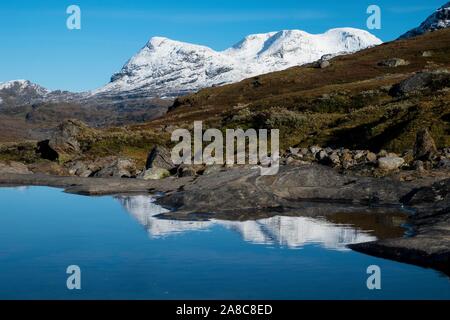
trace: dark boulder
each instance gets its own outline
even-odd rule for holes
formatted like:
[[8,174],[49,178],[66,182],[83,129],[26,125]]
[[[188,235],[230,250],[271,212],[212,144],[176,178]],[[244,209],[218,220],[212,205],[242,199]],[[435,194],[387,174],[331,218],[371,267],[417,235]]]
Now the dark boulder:
[[431,72],[425,71],[427,72],[419,72],[397,84],[393,86],[389,92],[390,95],[396,97],[406,96],[412,94],[419,93],[425,91],[437,91],[450,86],[450,73],[446,71],[435,71]]

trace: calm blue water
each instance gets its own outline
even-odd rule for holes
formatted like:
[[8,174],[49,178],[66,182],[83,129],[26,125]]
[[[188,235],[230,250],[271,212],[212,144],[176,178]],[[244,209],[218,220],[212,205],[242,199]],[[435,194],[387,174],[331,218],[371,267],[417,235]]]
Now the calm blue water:
[[[0,188],[0,299],[11,299],[191,299],[410,299],[450,299],[450,283],[448,278],[436,271],[376,258],[346,250],[345,244],[372,240],[376,237],[367,231],[314,219],[297,217],[280,217],[243,223],[218,221],[204,222],[183,222],[160,220],[152,217],[163,209],[154,205],[149,197],[88,197],[66,194],[57,189],[38,187],[24,188]],[[366,268],[370,265],[379,265],[382,271],[382,290],[371,291],[366,288]],[[81,290],[68,290],[66,286],[66,267],[77,264],[81,269]]]

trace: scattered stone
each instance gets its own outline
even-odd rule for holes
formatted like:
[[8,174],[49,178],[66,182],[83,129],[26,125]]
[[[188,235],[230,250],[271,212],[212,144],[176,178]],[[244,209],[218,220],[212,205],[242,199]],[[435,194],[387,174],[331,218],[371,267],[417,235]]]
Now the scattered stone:
[[399,169],[405,162],[403,158],[399,157],[390,156],[386,156],[378,159],[378,167],[383,170],[387,171],[391,171]]
[[322,61],[319,63],[319,67],[322,69],[330,67],[331,65],[330,61],[325,60],[327,61]]
[[312,146],[311,145],[310,150],[314,157],[318,152],[319,152],[323,149],[317,146]]
[[424,172],[425,170],[424,162],[419,160],[416,161],[415,160],[412,166],[413,169],[419,172]]
[[403,59],[397,58],[394,58],[390,59],[384,60],[378,63],[378,66],[393,68],[401,66],[404,66],[409,65],[409,62]]
[[425,127],[417,132],[416,140],[414,148],[414,160],[430,160],[437,152],[436,144],[430,133]]
[[330,160],[333,166],[339,166],[340,164],[340,158],[337,152],[333,152],[329,157]]
[[378,158],[385,157],[389,154],[388,153],[386,150],[381,150],[378,154],[377,156]]
[[343,154],[341,158],[342,167],[345,169],[348,169],[353,166],[355,162],[350,151],[348,150],[344,150]]
[[299,152],[299,155],[304,156],[306,156],[307,155],[309,151],[308,148],[301,148]]
[[196,176],[197,174],[197,172],[195,168],[191,165],[182,165],[178,167],[177,173],[178,177],[189,177]]
[[88,165],[81,161],[77,161],[71,165],[68,170],[69,174],[74,176],[85,177],[90,177],[93,173],[93,171],[88,168]]
[[441,158],[437,165],[437,168],[441,169],[450,170],[450,159],[446,158],[442,158],[442,160]]
[[291,147],[289,149],[290,154],[295,155],[299,155],[300,148],[299,150],[299,148],[295,148]]
[[425,51],[422,53],[422,57],[431,57],[433,56],[433,52],[431,51]]
[[368,152],[366,155],[366,158],[368,162],[370,162],[375,163],[377,160],[377,156],[376,154],[372,152]]
[[320,161],[321,161],[328,157],[328,155],[326,151],[324,150],[322,150],[317,153],[316,154],[317,159]]
[[338,55],[336,54],[329,54],[321,56],[321,59],[318,60],[312,65],[316,68],[320,68],[322,69],[327,68],[331,66],[331,64],[330,60]]
[[357,160],[363,159],[365,155],[365,151],[360,150],[356,150],[358,151],[355,151],[354,159]]
[[127,178],[131,178],[136,177],[136,167],[133,161],[126,159],[115,159],[93,175],[96,177],[108,177]]
[[166,178],[170,176],[170,172],[167,169],[154,167],[149,169],[148,169],[145,171],[139,176],[138,177],[139,179],[148,180],[160,180]]

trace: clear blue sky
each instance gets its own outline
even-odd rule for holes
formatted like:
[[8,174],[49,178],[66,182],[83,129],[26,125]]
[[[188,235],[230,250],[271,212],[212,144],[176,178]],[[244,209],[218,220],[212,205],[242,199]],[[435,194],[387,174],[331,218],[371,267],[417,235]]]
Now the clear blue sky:
[[[324,0],[317,1],[289,0],[270,1],[260,0],[120,0],[105,1],[97,0],[45,0],[0,1],[0,82],[15,79],[28,79],[51,89],[79,91],[96,88],[108,82],[111,75],[115,72],[153,36],[163,36],[183,41],[206,45],[218,50],[231,46],[247,34],[290,29],[301,29],[311,33],[320,33],[335,27],[347,27],[366,28],[366,10],[369,4],[378,4],[382,10],[382,29],[372,32],[386,42],[393,39],[406,31],[416,26],[437,8],[448,0],[384,0],[370,1],[352,0],[348,1]],[[81,7],[82,19],[82,30],[67,30],[66,25],[66,9],[71,3]]]

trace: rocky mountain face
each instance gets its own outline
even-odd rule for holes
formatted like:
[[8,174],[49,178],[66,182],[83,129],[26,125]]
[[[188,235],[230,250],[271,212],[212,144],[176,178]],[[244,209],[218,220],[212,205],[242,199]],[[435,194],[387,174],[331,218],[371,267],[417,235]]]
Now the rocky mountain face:
[[438,9],[423,22],[420,26],[409,31],[400,37],[400,39],[405,39],[418,36],[426,33],[435,31],[441,29],[450,28],[450,1],[444,5]]
[[32,101],[42,101],[46,95],[48,95],[49,91],[42,87],[27,80],[15,80],[1,83],[0,84],[0,105],[15,105],[26,104]]
[[287,30],[262,34],[249,35],[229,49],[219,52],[207,47],[176,41],[161,37],[154,37],[134,56],[125,64],[121,71],[111,77],[111,83],[91,93],[95,95],[107,95],[128,92],[135,93],[146,92],[165,97],[174,97],[198,90],[202,88],[237,82],[246,78],[316,61],[326,54],[341,54],[353,52],[382,43],[380,39],[365,31],[351,28],[331,29],[323,34],[314,35],[300,30]]

